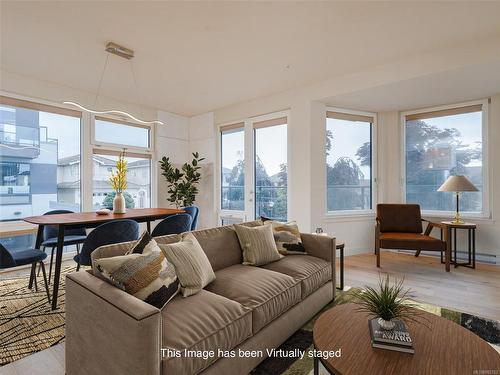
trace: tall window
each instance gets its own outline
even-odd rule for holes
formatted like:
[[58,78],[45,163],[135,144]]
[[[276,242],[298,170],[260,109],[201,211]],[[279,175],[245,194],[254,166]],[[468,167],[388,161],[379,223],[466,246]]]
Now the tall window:
[[253,124],[255,135],[255,215],[257,218],[262,216],[281,221],[287,221],[287,117],[258,122]]
[[244,123],[226,126],[221,128],[221,210],[230,210],[243,211],[245,208],[245,181],[244,148]]
[[483,188],[483,163],[482,104],[472,105],[433,111],[425,111],[405,115],[406,184],[406,202],[411,203],[419,203],[424,210],[439,211],[453,211],[455,202],[452,193],[436,192],[449,175],[466,175],[480,191],[463,193],[460,203],[462,212],[483,212],[483,206],[482,194]]
[[80,212],[81,205],[80,182],[80,136],[81,116],[80,112],[53,107],[0,96],[0,221],[19,220],[27,216],[39,215],[51,210],[60,209],[67,209]]
[[374,120],[372,116],[328,111],[326,123],[326,146],[327,190],[327,212],[368,210],[372,209],[372,125]]

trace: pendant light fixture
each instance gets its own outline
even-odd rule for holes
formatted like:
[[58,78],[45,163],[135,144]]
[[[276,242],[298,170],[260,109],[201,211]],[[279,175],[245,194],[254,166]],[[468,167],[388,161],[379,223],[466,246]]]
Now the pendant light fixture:
[[[106,59],[99,82],[96,96],[94,106],[97,104],[98,97],[99,97],[104,75],[106,71],[110,53],[126,59],[131,60],[134,56],[134,51],[125,47],[119,45],[113,42],[107,42],[105,50],[107,53]],[[130,119],[141,124],[151,125],[154,124],[164,125],[163,122],[156,120],[148,121],[142,120],[124,111],[112,109],[108,110],[99,110],[88,108],[74,101],[63,101],[64,104],[75,106],[81,110],[91,113],[101,115],[105,114],[116,115],[129,118]],[[130,61],[131,72],[136,92],[139,93],[132,64]],[[138,99],[139,104],[143,104]]]

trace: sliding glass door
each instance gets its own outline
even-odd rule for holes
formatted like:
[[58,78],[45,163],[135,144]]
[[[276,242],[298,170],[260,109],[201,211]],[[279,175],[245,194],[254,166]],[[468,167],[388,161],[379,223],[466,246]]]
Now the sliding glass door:
[[286,221],[287,217],[287,205],[288,191],[287,184],[288,164],[287,141],[287,114],[281,113],[253,118],[220,127],[220,201],[219,220],[221,224],[229,224],[237,222],[252,220],[261,216],[277,220]]

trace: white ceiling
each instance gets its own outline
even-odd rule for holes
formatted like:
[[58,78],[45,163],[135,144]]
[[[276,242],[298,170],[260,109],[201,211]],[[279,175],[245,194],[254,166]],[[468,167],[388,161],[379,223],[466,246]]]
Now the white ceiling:
[[111,55],[102,86],[102,94],[128,102],[140,102],[152,107],[186,115],[194,115],[258,97],[306,85],[435,49],[456,45],[500,33],[500,2],[220,2],[132,2],[110,1],[93,2],[1,1],[1,66],[3,70],[90,92],[96,92],[105,59],[104,44],[111,40],[135,49],[136,57],[132,60],[139,87],[140,99],[134,89],[129,62]]
[[377,112],[386,111],[418,109],[428,107],[457,103],[486,98],[492,95],[500,93],[500,55],[499,60],[479,65],[474,65],[389,84],[375,87],[330,98],[324,100],[327,104],[335,107]]

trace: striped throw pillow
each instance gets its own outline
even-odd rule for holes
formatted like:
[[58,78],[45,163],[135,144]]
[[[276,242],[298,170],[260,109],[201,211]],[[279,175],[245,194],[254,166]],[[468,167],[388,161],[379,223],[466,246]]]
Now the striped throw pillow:
[[161,244],[159,245],[169,262],[173,264],[178,275],[181,286],[181,292],[184,298],[197,293],[215,279],[215,274],[209,261],[205,253],[197,240],[192,233],[183,233],[180,242],[169,244]]
[[246,265],[258,266],[267,264],[282,258],[277,249],[273,234],[272,225],[262,225],[254,227],[250,227],[235,224],[234,227],[243,251],[243,264]]
[[142,253],[133,253],[114,257],[102,258],[95,260],[95,266],[99,272],[99,277],[130,294],[160,309],[166,304],[178,293],[179,287],[179,281],[176,274],[174,266],[169,263],[153,238],[144,247]]

